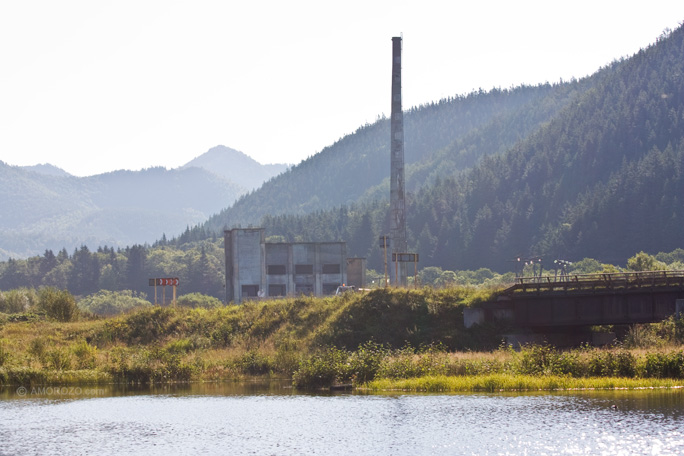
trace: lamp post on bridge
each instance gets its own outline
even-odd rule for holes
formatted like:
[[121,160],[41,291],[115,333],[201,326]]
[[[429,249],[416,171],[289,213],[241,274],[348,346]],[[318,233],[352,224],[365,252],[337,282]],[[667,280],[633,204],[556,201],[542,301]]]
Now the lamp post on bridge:
[[[567,267],[572,265],[572,262],[564,260],[558,259],[554,260],[555,268],[555,280],[565,281],[569,280]],[[560,275],[560,279],[558,279],[558,272],[559,268],[561,272]]]

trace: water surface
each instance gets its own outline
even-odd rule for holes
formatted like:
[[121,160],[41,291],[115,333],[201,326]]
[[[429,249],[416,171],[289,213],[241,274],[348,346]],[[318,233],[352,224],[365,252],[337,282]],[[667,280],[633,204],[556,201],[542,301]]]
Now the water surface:
[[298,394],[281,384],[249,385],[198,385],[136,390],[101,389],[95,392],[67,395],[68,391],[28,390],[22,395],[7,389],[0,394],[0,454],[145,454],[158,455],[181,454],[340,454],[369,455],[490,454],[495,455],[592,454],[684,454],[684,390],[590,392],[553,394]]

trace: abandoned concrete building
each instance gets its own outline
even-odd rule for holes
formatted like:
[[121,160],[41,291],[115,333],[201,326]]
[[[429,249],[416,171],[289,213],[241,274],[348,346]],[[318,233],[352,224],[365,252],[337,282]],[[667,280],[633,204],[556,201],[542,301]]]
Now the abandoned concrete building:
[[263,228],[237,228],[224,231],[226,268],[226,302],[239,303],[246,299],[253,299],[302,295],[322,296],[335,294],[338,286],[345,284],[361,288],[365,286],[365,258],[346,258],[346,242],[307,242],[301,243],[265,242],[265,233]]

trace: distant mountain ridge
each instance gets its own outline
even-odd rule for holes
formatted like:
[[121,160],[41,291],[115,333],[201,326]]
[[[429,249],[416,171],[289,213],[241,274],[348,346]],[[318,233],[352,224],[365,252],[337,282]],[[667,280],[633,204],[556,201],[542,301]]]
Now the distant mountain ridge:
[[22,166],[21,168],[26,170],[35,172],[39,174],[53,176],[69,176],[70,174],[66,171],[48,163],[40,164],[28,166]]
[[244,154],[224,146],[216,146],[178,169],[157,167],[136,171],[120,170],[88,177],[76,177],[50,164],[30,166],[12,166],[0,161],[0,259],[21,258],[43,253],[45,249],[59,250],[63,248],[73,249],[85,244],[94,249],[100,246],[124,247],[135,244],[151,243],[165,235],[177,235],[189,226],[204,222],[208,217],[229,206],[240,196],[285,169],[288,165],[261,165]]

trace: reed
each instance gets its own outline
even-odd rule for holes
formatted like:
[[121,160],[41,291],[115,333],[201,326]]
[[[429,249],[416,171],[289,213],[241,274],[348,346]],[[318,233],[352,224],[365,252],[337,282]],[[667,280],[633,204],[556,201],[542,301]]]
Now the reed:
[[362,388],[372,391],[442,392],[493,392],[516,391],[558,391],[600,389],[630,389],[653,388],[671,388],[684,386],[684,381],[672,379],[648,379],[612,377],[604,378],[576,378],[564,376],[543,376],[499,374],[463,376],[429,376],[406,379],[377,379],[365,384]]

